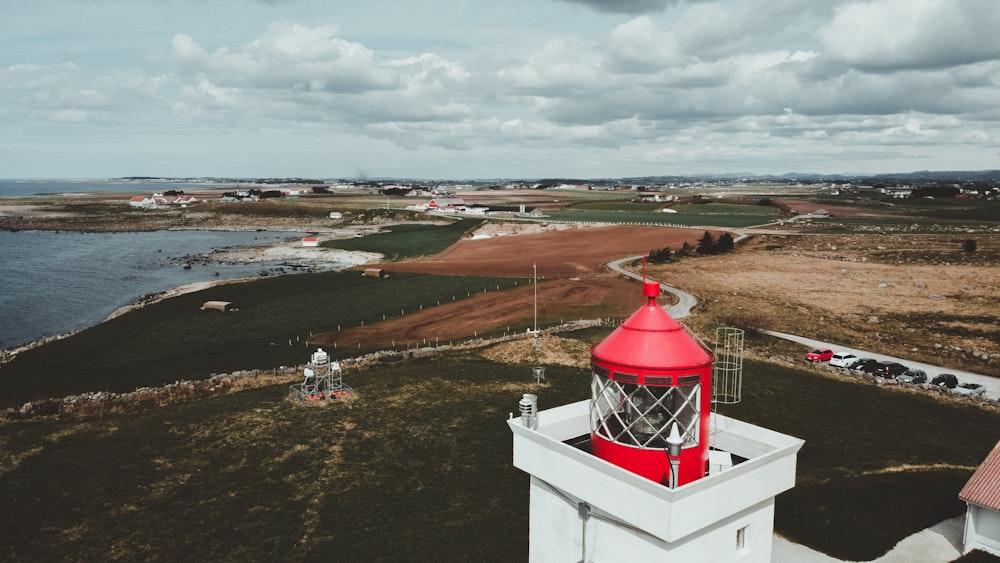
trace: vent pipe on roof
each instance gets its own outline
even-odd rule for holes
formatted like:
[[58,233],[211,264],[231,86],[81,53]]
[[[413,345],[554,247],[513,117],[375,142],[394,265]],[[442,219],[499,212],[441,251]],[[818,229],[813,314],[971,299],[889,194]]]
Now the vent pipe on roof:
[[521,415],[523,425],[534,430],[538,428],[537,411],[537,396],[533,394],[523,394],[523,398],[519,402],[519,408]]

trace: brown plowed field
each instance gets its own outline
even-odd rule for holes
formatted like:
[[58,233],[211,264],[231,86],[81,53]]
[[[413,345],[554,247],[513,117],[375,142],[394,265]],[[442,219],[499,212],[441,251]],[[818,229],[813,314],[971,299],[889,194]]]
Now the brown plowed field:
[[[539,278],[565,278],[593,275],[602,271],[602,265],[608,261],[632,255],[647,254],[650,250],[668,247],[677,250],[685,241],[694,246],[704,234],[704,230],[675,228],[631,226],[580,227],[579,228],[513,236],[496,236],[485,239],[466,239],[458,242],[437,255],[405,262],[386,264],[382,267],[389,272],[413,272],[452,275],[532,276],[532,264],[537,264]],[[722,231],[713,231],[713,237],[717,238]]]
[[[626,226],[608,226],[556,230],[540,233],[462,240],[437,255],[403,262],[380,264],[388,272],[407,272],[446,275],[470,275],[531,277],[533,264],[537,264],[539,325],[607,315],[610,308],[618,316],[630,315],[641,303],[640,286],[605,270],[602,265],[611,260],[667,247],[677,250],[685,241],[693,245],[705,234],[703,229]],[[444,305],[377,324],[314,337],[311,341],[324,345],[371,346],[446,341],[492,330],[522,331],[533,326],[534,290],[528,285],[511,291],[482,294],[461,302]],[[712,231],[716,239],[722,231]]]

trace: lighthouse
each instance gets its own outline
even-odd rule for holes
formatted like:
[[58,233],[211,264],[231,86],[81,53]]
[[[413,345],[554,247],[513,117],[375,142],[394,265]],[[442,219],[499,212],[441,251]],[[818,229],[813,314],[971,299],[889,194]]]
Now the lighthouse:
[[591,348],[592,396],[590,406],[592,451],[597,456],[632,472],[671,487],[682,485],[707,475],[709,462],[709,418],[711,403],[712,354],[655,302],[661,290],[658,283],[647,281],[642,285],[645,304],[605,339]]
[[712,412],[713,364],[721,353],[713,353],[674,319],[656,301],[661,289],[656,282],[643,282],[641,307],[601,342],[590,348],[590,399],[544,409],[544,393],[525,395],[519,404],[521,416],[507,420],[513,435],[513,465],[529,474],[529,560],[534,562],[639,560],[761,563],[771,561],[775,495],[794,487],[796,456],[803,442],[799,439]]

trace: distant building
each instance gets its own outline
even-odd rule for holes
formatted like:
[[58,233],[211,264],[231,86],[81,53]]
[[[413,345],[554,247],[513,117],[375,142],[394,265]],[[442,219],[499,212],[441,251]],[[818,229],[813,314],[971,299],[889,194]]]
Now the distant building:
[[130,206],[144,208],[154,208],[162,206],[177,205],[182,207],[186,207],[199,201],[196,197],[187,195],[181,195],[177,196],[155,193],[150,196],[143,196],[139,195],[131,197],[129,201]]
[[317,247],[319,243],[318,238],[314,236],[302,237],[302,247]]
[[148,208],[154,206],[154,202],[152,198],[148,196],[134,196],[129,200],[129,205],[133,207]]
[[486,215],[492,209],[488,206],[477,204],[473,204],[467,206],[464,213],[471,215]]
[[224,312],[228,312],[237,310],[235,304],[231,302],[223,301],[205,301],[201,307],[201,310],[214,310]]
[[464,212],[466,208],[465,202],[459,198],[448,198],[445,197],[432,199],[428,204],[427,209],[429,211],[439,211]]

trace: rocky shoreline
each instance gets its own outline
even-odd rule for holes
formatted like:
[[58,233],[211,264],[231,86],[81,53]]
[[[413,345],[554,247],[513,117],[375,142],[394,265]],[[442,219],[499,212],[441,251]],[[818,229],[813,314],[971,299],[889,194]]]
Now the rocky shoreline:
[[[303,247],[299,241],[257,245],[252,247],[219,249],[214,252],[185,256],[178,259],[178,263],[229,264],[278,264],[264,270],[257,276],[232,279],[223,279],[187,284],[156,293],[141,296],[133,302],[118,308],[101,322],[107,321],[150,304],[184,294],[200,291],[215,286],[252,281],[266,276],[296,273],[340,270],[381,261],[385,257],[378,253],[334,249],[319,247]],[[10,361],[18,354],[38,347],[50,342],[71,336],[79,331],[44,337],[31,342],[7,349],[0,349],[0,365]],[[374,227],[365,229],[349,228],[328,229],[316,237],[320,241],[354,238],[379,231]],[[171,229],[176,230],[204,230],[243,231],[286,230],[286,227],[271,229],[241,229],[224,227],[200,229]]]

